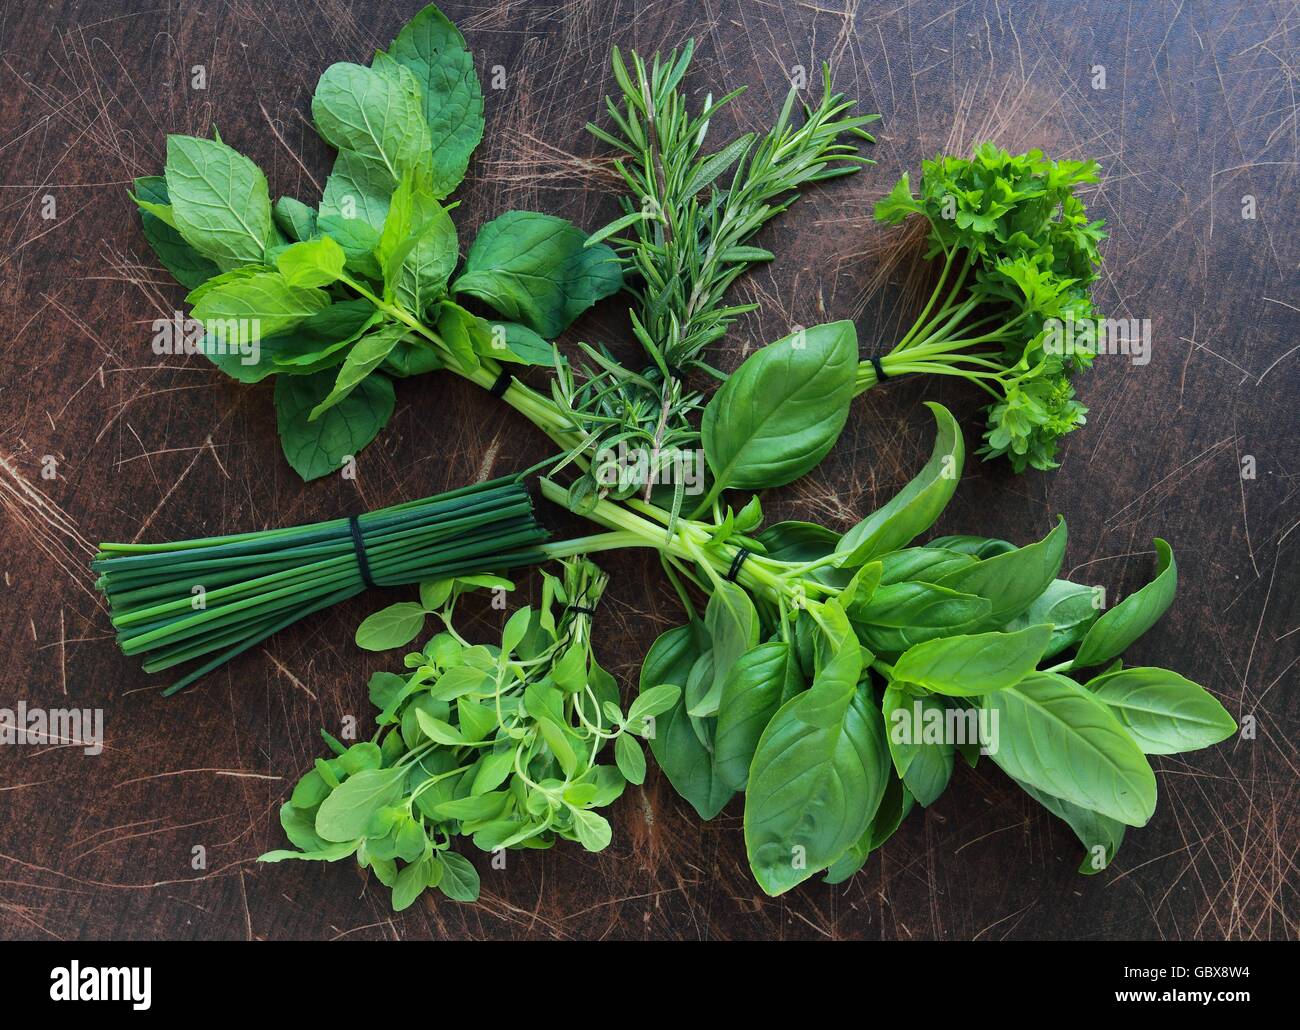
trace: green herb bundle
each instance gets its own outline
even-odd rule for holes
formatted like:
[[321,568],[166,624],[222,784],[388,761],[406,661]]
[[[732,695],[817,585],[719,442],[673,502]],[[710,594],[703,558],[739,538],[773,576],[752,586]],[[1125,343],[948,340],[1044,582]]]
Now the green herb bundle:
[[[591,620],[606,584],[606,575],[585,558],[566,559],[561,578],[544,572],[540,606],[521,606],[506,622],[498,644],[473,644],[458,632],[453,620],[457,598],[475,588],[514,589],[508,580],[482,576],[453,577],[423,584],[420,604],[394,606],[369,617],[357,631],[358,644],[373,649],[404,646],[421,632],[426,614],[434,614],[444,627],[405,659],[406,674],[377,672],[368,685],[379,728],[373,740],[347,747],[325,734],[335,754],[304,775],[281,810],[282,827],[297,850],[263,854],[261,861],[296,859],[333,861],[354,855],[392,890],[393,907],[400,912],[429,886],[458,901],[476,900],[480,881],[471,863],[449,847],[454,837],[468,838],[481,851],[548,848],[560,838],[580,842],[588,851],[602,851],[611,841],[610,823],[597,811],[619,798],[627,782],[642,783],[646,759],[635,737],[653,735],[655,718],[679,700],[675,686],[641,695],[624,714],[615,679],[597,663],[591,648]],[[596,761],[613,741],[616,765]]]
[[146,654],[145,672],[157,672],[196,660],[202,662],[163,693],[172,694],[299,619],[360,594],[369,584],[395,587],[482,569],[506,569],[543,560],[540,546],[548,536],[535,519],[527,490],[514,479],[501,479],[345,519],[289,528],[156,544],[101,544],[91,569],[100,574],[96,585],[107,598],[119,645],[127,655]]
[[[690,618],[655,641],[640,672],[643,693],[676,686],[682,699],[661,717],[651,750],[676,790],[709,820],[739,791],[745,792],[745,836],[751,869],[761,887],[773,896],[822,871],[835,883],[854,874],[915,806],[932,804],[948,785],[958,753],[973,766],[982,750],[1040,803],[1071,826],[1089,850],[1080,871],[1094,873],[1111,862],[1127,827],[1144,825],[1156,809],[1156,780],[1146,755],[1182,753],[1230,737],[1236,724],[1213,695],[1169,669],[1124,666],[1120,655],[1156,622],[1173,600],[1177,573],[1170,547],[1157,539],[1158,570],[1154,581],[1105,611],[1095,588],[1059,578],[1066,542],[1064,520],[1040,542],[1020,547],[998,539],[952,535],[913,545],[940,515],[960,480],[965,450],[960,430],[947,409],[931,403],[939,431],[929,463],[895,498],[844,534],[810,522],[783,522],[764,528],[757,496],[735,511],[719,504],[724,488],[755,490],[787,483],[816,464],[840,432],[855,373],[851,326],[829,325],[768,346],[751,356],[714,397],[705,413],[703,443],[714,477],[709,520],[685,519],[640,500],[576,506],[566,488],[545,479],[542,492],[610,530],[575,544],[587,552],[641,545],[659,550]],[[702,616],[697,614],[688,584],[709,596]],[[921,723],[969,728],[932,734]]]
[[272,203],[266,177],[254,163],[219,139],[169,136],[164,175],[137,179],[134,194],[146,237],[165,266],[190,290],[191,317],[206,330],[200,350],[231,378],[250,384],[274,375],[278,426],[285,457],[305,480],[327,475],[373,440],[394,411],[393,380],[445,367],[486,388],[505,388],[505,397],[567,447],[573,444],[563,412],[503,374],[501,364],[550,366],[559,362],[549,341],[600,298],[616,293],[623,283],[619,263],[606,245],[587,246],[587,234],[560,217],[512,210],[484,224],[461,262],[458,232],[445,199],[460,182],[483,132],[483,101],[472,59],[459,32],[432,4],[413,18],[369,66],[337,62],[322,74],[311,103],[315,125],[338,154],[317,207],[287,196]]
[[1099,180],[1096,161],[1049,160],[1038,150],[1014,156],[987,142],[968,160],[944,156],[925,162],[918,195],[913,195],[907,173],[876,207],[876,219],[896,224],[917,213],[929,222],[927,257],[944,259],[937,283],[917,322],[887,354],[861,364],[856,389],[860,393],[878,384],[883,376],[918,374],[958,376],[975,383],[994,399],[988,408],[983,456],[1005,455],[1015,470],[1055,468],[1057,440],[1085,422],[1086,408],[1076,400],[1070,376],[1091,364],[1095,345],[1056,346],[1064,326],[1079,325],[1081,341],[1096,322],[1089,287],[1098,277],[1103,222],[1090,220],[1076,188]]

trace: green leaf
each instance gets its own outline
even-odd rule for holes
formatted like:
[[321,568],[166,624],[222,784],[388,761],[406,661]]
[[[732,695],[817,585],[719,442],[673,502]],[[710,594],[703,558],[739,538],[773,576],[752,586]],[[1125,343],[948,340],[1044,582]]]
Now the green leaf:
[[616,293],[622,286],[622,271],[614,252],[603,244],[585,248],[586,233],[560,217],[514,210],[495,219],[482,227],[466,258],[464,270],[453,286],[454,292],[474,295],[508,318],[522,323],[548,340],[558,336],[583,312],[598,300]]
[[1231,736],[1237,729],[1236,723],[1218,700],[1198,685],[1169,670],[1153,667],[1132,667],[1102,674],[1083,685],[1116,715],[1145,754],[1176,754],[1211,746]]
[[386,323],[363,336],[352,346],[338,372],[333,386],[330,391],[312,410],[308,416],[308,421],[313,422],[342,402],[368,378],[383,362],[396,345],[407,333],[407,327],[401,323]]
[[203,324],[210,334],[218,336],[229,348],[237,345],[244,346],[292,327],[329,306],[331,298],[323,290],[293,286],[282,273],[273,271],[254,271],[208,289],[201,287],[188,298],[193,305],[191,316]]
[[812,327],[761,348],[749,357],[727,380],[707,405],[702,422],[702,438],[706,457],[715,477],[715,494],[725,489],[757,489],[788,484],[811,469],[829,452],[846,422],[852,397],[857,357],[856,334],[852,322],[842,321]]
[[349,254],[349,265],[368,277],[377,280],[382,277],[377,264],[359,244],[368,235],[360,226],[365,225],[376,240],[386,217],[389,200],[396,183],[384,164],[370,161],[351,151],[340,151],[325,184],[319,210],[318,227],[338,241]]
[[[190,245],[173,226],[141,205],[141,226],[146,239],[163,265],[182,286],[193,289],[220,273],[218,266]],[[170,207],[165,180],[162,176],[140,177],[134,180],[134,197],[156,204]]]
[[480,880],[478,872],[468,859],[456,852],[449,850],[440,853],[444,868],[443,875],[437,886],[442,893],[452,900],[465,903],[471,903],[478,900],[480,893]]
[[501,362],[534,366],[553,367],[555,360],[555,352],[552,345],[528,327],[512,322],[488,321],[489,335],[489,345],[478,351],[482,356],[489,357]]
[[271,204],[265,176],[253,162],[219,141],[171,134],[167,139],[166,186],[177,231],[196,250],[223,269],[263,262],[273,232]]
[[878,587],[868,603],[850,608],[850,616],[862,642],[878,653],[898,653],[924,641],[955,634],[985,620],[992,607],[987,599],[971,594],[964,594],[925,582],[909,581]]
[[985,696],[981,704],[996,721],[997,747],[990,747],[990,758],[1012,777],[1053,796],[1133,826],[1144,825],[1154,812],[1157,791],[1154,774],[1140,749],[1109,709],[1083,688],[1061,675],[1035,672],[1015,686]]
[[[412,172],[421,185],[429,181],[431,170],[430,140],[419,83],[411,72],[403,69],[392,75],[352,63],[341,62],[330,66],[321,76],[312,99],[312,115],[322,136],[343,155],[348,154],[346,171],[354,186],[362,187],[372,194],[375,187],[387,184],[382,196],[388,198],[405,173]],[[331,205],[328,211],[349,217],[347,210]],[[369,221],[368,215],[358,215]]]
[[1084,637],[1071,667],[1078,669],[1101,664],[1120,654],[1155,624],[1172,602],[1177,587],[1177,568],[1170,546],[1161,538],[1154,541],[1158,559],[1157,574],[1151,582],[1125,598],[1098,618]]
[[382,376],[370,376],[346,398],[312,423],[307,416],[330,390],[335,377],[330,370],[308,376],[279,376],[276,381],[275,396],[278,429],[284,454],[292,468],[306,481],[339,471],[346,459],[355,456],[377,436],[392,414],[395,400],[391,382]]
[[1049,586],[1060,570],[1066,548],[1066,528],[1063,517],[1054,529],[1041,541],[1006,553],[987,558],[944,575],[935,584],[961,593],[972,594],[989,599],[992,609],[979,628],[993,628],[1003,626],[1026,610]]
[[656,716],[667,710],[676,704],[681,695],[679,688],[671,684],[663,684],[646,690],[634,699],[629,709],[626,722],[631,726],[637,727],[645,720]]
[[413,640],[423,629],[426,614],[422,605],[412,602],[399,602],[371,614],[358,627],[355,636],[356,645],[366,650],[381,651],[403,646]]
[[402,795],[407,771],[404,766],[385,769],[366,769],[348,778],[323,801],[317,813],[315,824],[316,831],[323,839],[336,842],[352,841],[367,835],[372,818],[385,808],[396,803]]
[[[684,700],[679,700],[672,708],[656,718],[654,735],[650,740],[652,754],[676,791],[694,807],[702,819],[713,819],[725,806],[734,792],[715,775],[711,754],[684,708]],[[708,645],[702,623],[694,622],[668,631],[658,637],[648,652],[640,673],[640,688],[643,693],[660,684],[672,684],[684,693],[689,671]],[[705,738],[711,733],[712,720],[698,720]]]
[[595,812],[572,808],[575,829],[578,839],[586,850],[593,852],[603,851],[611,842],[612,832],[609,822],[602,816]]
[[907,650],[894,665],[894,678],[901,682],[911,683],[948,696],[969,697],[982,695],[1014,685],[1035,669],[1051,637],[1051,625],[1045,625],[1014,632],[993,632],[945,637],[917,644]]
[[717,715],[726,680],[738,659],[757,644],[760,630],[759,617],[754,605],[745,591],[734,583],[724,582],[717,585],[708,603],[705,614],[705,628],[713,647],[713,676],[701,688],[707,687],[701,696],[693,696],[688,693],[686,700],[688,715],[699,718]]
[[925,807],[933,803],[946,789],[953,770],[955,745],[942,730],[946,725],[947,706],[939,698],[929,695],[917,697],[892,684],[885,691],[882,707],[889,752],[898,775],[918,803]]
[[1048,587],[1023,613],[1006,625],[1006,629],[1015,630],[1038,624],[1049,623],[1053,625],[1053,634],[1043,658],[1049,658],[1079,642],[1100,613],[1097,603],[1098,591],[1092,587],[1056,578]]
[[[828,666],[809,691],[798,695],[778,711],[760,738],[748,779],[744,823],[746,846],[751,869],[761,888],[774,897],[828,867],[861,838],[879,807],[887,783],[889,759],[880,714],[855,687],[857,673]],[[830,687],[845,698],[836,719],[828,719],[829,710],[818,699],[819,688]]]
[[273,220],[290,239],[297,241],[307,241],[317,234],[317,212],[311,207],[292,197],[282,196],[275,203],[273,209]]
[[414,862],[406,865],[397,873],[392,892],[392,904],[395,912],[400,912],[411,906],[425,890],[433,873],[431,858],[423,857]]
[[628,782],[639,785],[644,782],[646,771],[646,764],[643,751],[634,737],[627,732],[619,734],[615,742],[615,757],[618,768]]
[[276,265],[291,287],[322,287],[334,283],[343,273],[346,256],[341,246],[330,237],[324,237],[294,244],[277,254]]
[[482,138],[484,127],[482,94],[472,57],[459,30],[431,3],[407,23],[389,47],[388,56],[411,71],[420,85],[424,115],[429,129],[432,158],[432,183],[435,195],[441,197],[450,194],[464,177],[470,156]]
[[838,543],[835,552],[849,555],[844,564],[848,567],[856,567],[873,558],[901,548],[933,525],[948,503],[960,479],[964,460],[964,441],[959,427],[950,412],[939,403],[926,402],[937,422],[937,432],[930,459],[918,475],[888,503],[848,531]]
[[800,686],[796,664],[791,658],[789,645],[781,640],[759,645],[745,652],[733,665],[726,677],[722,692],[714,744],[714,759],[717,776],[736,791],[744,789],[755,750],[762,733],[785,699],[787,692],[794,693]]

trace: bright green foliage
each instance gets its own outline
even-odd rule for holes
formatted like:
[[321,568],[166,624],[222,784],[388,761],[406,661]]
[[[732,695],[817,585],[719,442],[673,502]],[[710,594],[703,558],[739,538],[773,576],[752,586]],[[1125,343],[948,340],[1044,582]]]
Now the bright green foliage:
[[[645,692],[623,713],[615,679],[596,662],[591,645],[592,613],[606,585],[606,576],[590,560],[567,560],[561,579],[545,573],[541,606],[519,608],[508,618],[498,645],[471,644],[455,627],[456,601],[469,590],[513,586],[495,577],[472,575],[423,584],[420,603],[402,602],[369,617],[357,631],[358,643],[375,651],[405,646],[419,635],[431,614],[443,628],[405,657],[405,674],[379,672],[369,682],[378,726],[374,739],[344,749],[326,735],[336,754],[307,772],[280,813],[285,833],[298,850],[261,856],[264,862],[287,858],[333,860],[353,855],[392,890],[395,910],[407,908],[429,886],[458,901],[477,901],[480,886],[473,865],[450,849],[454,838],[465,838],[480,850],[546,848],[560,839],[577,841],[590,851],[602,851],[612,839],[608,822],[598,811],[618,799],[628,781],[639,783],[645,776],[645,758],[636,738],[652,737],[656,718],[679,701],[676,688]],[[616,764],[598,764],[597,757],[612,739]]]
[[[678,518],[652,504],[600,502],[582,512],[611,530],[608,545],[656,547],[675,582],[690,581],[711,594],[705,614],[659,636],[640,671],[643,692],[668,683],[683,697],[662,719],[651,749],[668,779],[705,819],[715,817],[738,791],[743,792],[745,837],[752,872],[764,891],[776,895],[823,870],[831,883],[847,880],[894,831],[914,804],[931,805],[945,792],[959,753],[973,765],[985,745],[992,760],[1077,833],[1089,851],[1080,871],[1096,873],[1113,859],[1126,825],[1143,826],[1156,810],[1156,779],[1146,755],[1177,753],[1211,745],[1232,734],[1236,725],[1214,697],[1168,669],[1115,667],[1089,680],[1075,670],[1111,660],[1155,623],[1171,601],[1176,569],[1168,545],[1159,540],[1156,579],[1102,614],[1096,606],[1098,590],[1059,578],[1067,538],[1063,519],[1040,540],[1020,547],[1003,540],[951,535],[916,544],[939,517],[961,474],[964,451],[955,421],[940,405],[931,405],[939,431],[930,461],[896,497],[844,535],[809,522],[785,522],[763,529],[756,499],[737,512],[714,505],[711,520]],[[775,453],[829,410],[815,406],[768,441],[746,428],[769,390],[718,406],[708,439],[749,439]],[[714,444],[708,455],[720,482],[738,462]],[[544,495],[571,504],[571,493],[543,480]]]
[[[912,373],[956,373],[972,380],[992,395],[982,456],[1006,456],[1016,470],[1054,468],[1058,439],[1084,423],[1086,410],[1075,398],[1071,375],[1091,364],[1094,352],[1087,344],[1073,349],[1056,346],[1047,320],[1082,326],[1096,322],[1089,287],[1098,277],[1103,222],[1090,220],[1076,189],[1099,180],[1096,161],[1050,160],[1037,150],[1015,156],[987,142],[968,160],[944,155],[924,163],[919,191],[914,195],[906,173],[876,208],[877,220],[897,224],[917,213],[930,223],[928,258],[943,259],[942,274],[918,322],[881,362],[888,376]],[[871,363],[862,363],[858,388],[874,386],[879,380]]]
[[[283,451],[298,474],[311,479],[338,470],[341,455],[354,455],[377,435],[394,409],[391,378],[447,368],[489,387],[500,373],[500,363],[550,365],[557,360],[548,342],[595,302],[622,287],[622,270],[613,252],[561,218],[528,212],[510,212],[488,223],[473,243],[462,275],[452,282],[460,257],[457,231],[442,200],[456,188],[483,133],[483,102],[471,56],[460,33],[432,4],[405,26],[387,52],[377,52],[371,66],[339,62],[324,70],[312,100],[312,115],[323,138],[338,152],[317,209],[286,196],[272,206],[266,178],[255,164],[219,139],[170,136],[164,176],[138,179],[133,193],[147,238],[166,267],[189,289],[193,316],[209,331],[202,350],[220,369],[243,383],[278,377],[310,377],[311,383],[278,386],[275,394]],[[564,415],[519,386],[516,401],[549,418],[557,434]],[[477,297],[503,316],[497,322],[470,312],[457,301]],[[319,385],[333,371],[332,387]],[[260,349],[246,347],[256,334]],[[313,398],[304,418],[302,400]]]

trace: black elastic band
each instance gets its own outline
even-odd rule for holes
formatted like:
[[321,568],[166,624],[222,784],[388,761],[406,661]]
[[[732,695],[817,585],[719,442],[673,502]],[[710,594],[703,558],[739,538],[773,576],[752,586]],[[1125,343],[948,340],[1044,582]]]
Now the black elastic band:
[[874,368],[878,381],[882,381],[889,378],[883,367],[880,356],[872,355],[868,359]]
[[507,369],[502,368],[496,380],[489,391],[492,396],[496,398],[500,398],[510,386],[513,376]]
[[735,556],[728,572],[724,578],[729,581],[734,583],[742,565],[745,560],[751,553],[748,549],[742,547],[737,552]]
[[358,568],[364,585],[368,588],[374,588],[376,584],[372,577],[358,516],[349,517],[349,526]]
[[596,609],[592,607],[581,606],[575,605],[571,605],[569,610],[580,614],[591,615],[595,614]]

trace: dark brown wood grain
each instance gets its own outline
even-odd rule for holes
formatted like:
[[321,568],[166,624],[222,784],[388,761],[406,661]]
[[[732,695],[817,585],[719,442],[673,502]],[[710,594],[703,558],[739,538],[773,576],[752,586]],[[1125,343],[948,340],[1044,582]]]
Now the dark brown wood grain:
[[[150,351],[150,321],[181,306],[182,291],[155,265],[124,192],[132,177],[160,169],[166,132],[220,133],[265,168],[273,190],[314,202],[333,156],[309,127],[310,91],[328,63],[368,59],[420,5],[416,2],[87,2],[7,3],[0,12],[0,558],[0,628],[9,652],[0,675],[0,703],[103,708],[107,745],[97,758],[60,742],[0,747],[0,936],[8,938],[867,938],[1295,938],[1298,932],[1300,581],[1297,309],[1300,13],[1284,2],[1018,3],[1005,0],[448,3],[487,81],[499,65],[506,88],[486,91],[488,133],[459,195],[461,236],[508,208],[530,207],[598,227],[617,210],[607,153],[582,127],[601,114],[609,47],[669,48],[694,35],[700,48],[686,85],[699,96],[750,86],[714,131],[763,128],[778,110],[794,68],[830,60],[837,87],[884,115],[871,169],[812,192],[759,239],[779,260],[737,287],[762,306],[719,349],[724,366],[793,325],[853,317],[865,352],[898,338],[925,274],[914,241],[871,222],[872,203],[921,158],[983,141],[1103,161],[1106,179],[1088,201],[1111,226],[1098,302],[1106,312],[1153,321],[1151,364],[1100,359],[1080,385],[1090,424],[1068,439],[1059,471],[1021,476],[973,460],[939,530],[1031,540],[1062,512],[1071,527],[1066,569],[1121,596],[1151,575],[1153,536],[1171,541],[1180,564],[1180,593],[1168,616],[1130,652],[1131,663],[1168,665],[1205,684],[1257,732],[1206,751],[1156,761],[1162,799],[1150,826],[1130,832],[1111,871],[1081,878],[1077,841],[988,763],[966,770],[847,885],[808,884],[777,900],[764,898],[746,869],[738,803],[704,825],[657,772],[616,805],[614,844],[598,857],[570,845],[512,856],[504,872],[482,863],[484,901],[472,907],[426,898],[401,916],[352,863],[257,866],[255,856],[282,843],[275,809],[322,746],[316,731],[352,716],[369,726],[365,679],[386,661],[352,647],[355,623],[387,599],[375,594],[291,629],[174,700],[117,649],[86,563],[99,539],[166,539],[293,524],[391,503],[524,466],[547,453],[538,432],[480,391],[445,374],[400,383],[395,419],[360,461],[360,480],[300,483],[279,454],[269,388],[234,385],[200,359],[161,360]],[[889,497],[924,461],[932,431],[923,398],[952,405],[975,441],[980,399],[959,385],[902,381],[862,397],[833,455],[802,482],[764,499],[769,515],[813,517],[843,527]],[[597,633],[601,658],[630,690],[646,647],[681,615],[649,555],[608,556],[611,583]],[[628,345],[623,305],[607,301],[565,337]],[[193,66],[205,66],[207,90],[190,88]]]

